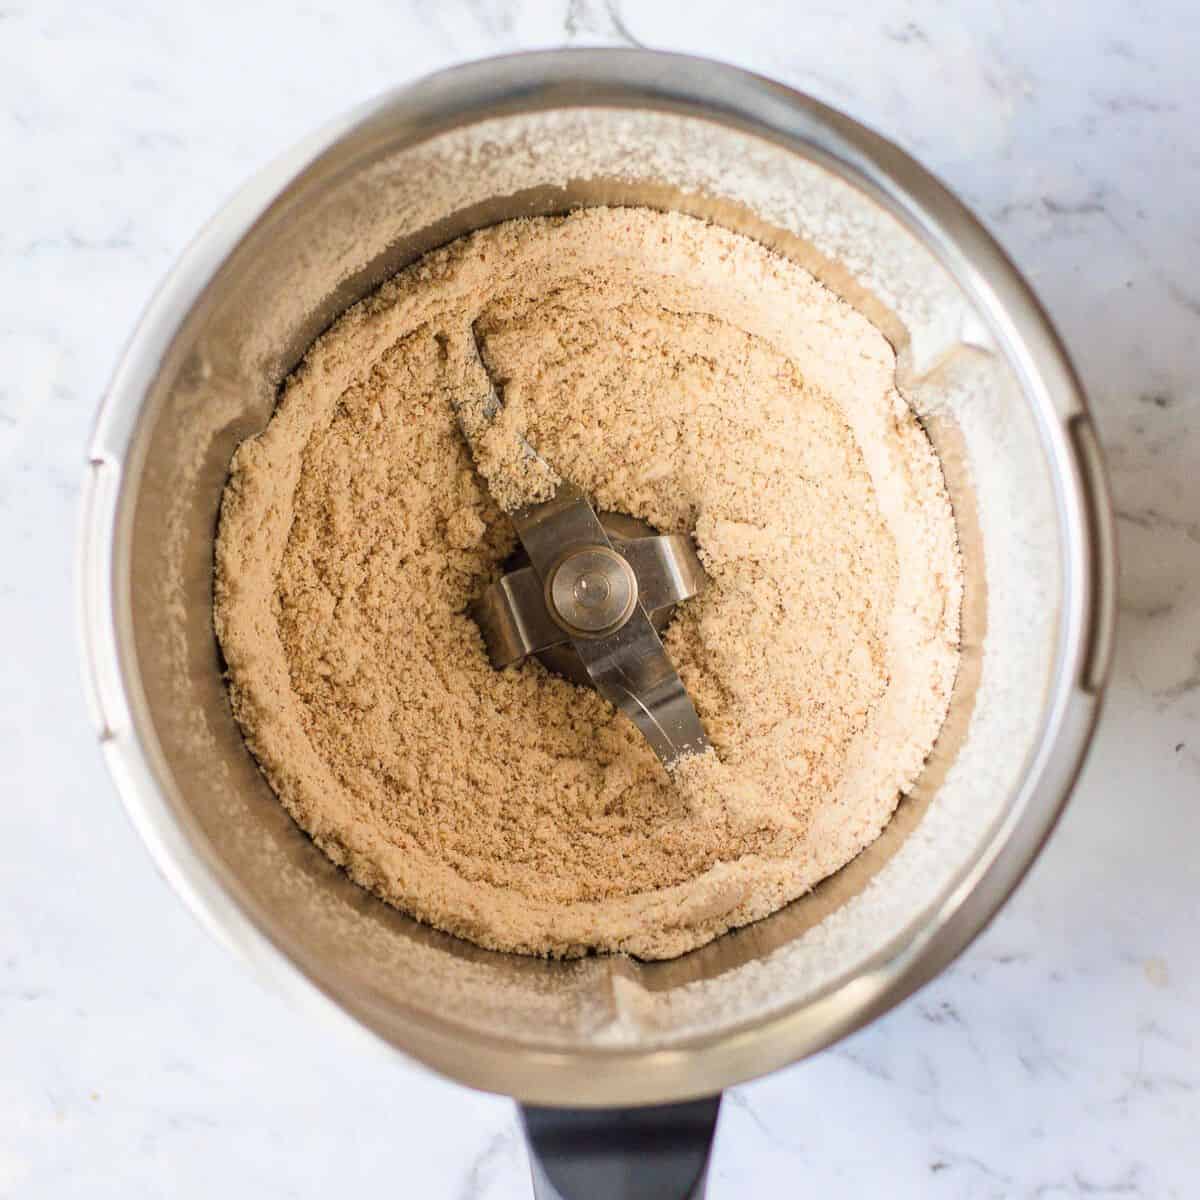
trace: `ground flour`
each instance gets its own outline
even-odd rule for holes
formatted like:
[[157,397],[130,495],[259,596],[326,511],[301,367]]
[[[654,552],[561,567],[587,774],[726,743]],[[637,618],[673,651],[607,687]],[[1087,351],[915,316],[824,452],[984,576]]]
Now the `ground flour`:
[[[945,714],[956,669],[961,582],[952,514],[934,452],[894,386],[894,355],[881,333],[802,270],[749,240],[683,216],[594,208],[567,218],[501,224],[426,257],[345,316],[317,342],[289,381],[268,429],[238,448],[224,500],[217,546],[216,626],[228,664],[232,705],[252,750],[292,816],[361,883],[420,919],[490,947],[557,956],[602,949],[669,958],[781,906],[845,863],[879,833],[931,747]],[[508,506],[535,489],[511,451],[517,431],[604,507],[696,537],[711,584],[679,609],[665,641],[718,752],[668,777],[635,728],[595,694],[549,675],[536,663],[495,673],[465,607],[497,574],[515,539],[490,491]],[[488,383],[470,347],[473,322],[504,399],[503,417],[473,464],[453,410],[483,396]]]

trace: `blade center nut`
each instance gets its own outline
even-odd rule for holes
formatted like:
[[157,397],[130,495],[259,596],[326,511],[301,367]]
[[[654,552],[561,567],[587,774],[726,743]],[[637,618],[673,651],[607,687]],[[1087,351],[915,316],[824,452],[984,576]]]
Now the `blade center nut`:
[[568,552],[555,566],[547,579],[545,593],[548,610],[555,621],[572,636],[601,637],[613,632],[627,622],[637,605],[638,587],[636,575],[626,558],[607,546],[588,546]]

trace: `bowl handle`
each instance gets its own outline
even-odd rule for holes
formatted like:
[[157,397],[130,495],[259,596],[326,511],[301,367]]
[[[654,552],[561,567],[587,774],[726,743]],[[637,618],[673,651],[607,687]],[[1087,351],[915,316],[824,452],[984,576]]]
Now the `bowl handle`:
[[654,1107],[587,1109],[551,1108],[521,1105],[519,1109],[529,1149],[535,1200],[704,1200],[709,1159],[722,1097]]

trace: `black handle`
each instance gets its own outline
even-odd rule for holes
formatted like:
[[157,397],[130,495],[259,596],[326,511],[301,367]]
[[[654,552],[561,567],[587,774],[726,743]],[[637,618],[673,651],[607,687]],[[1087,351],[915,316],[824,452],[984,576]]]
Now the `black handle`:
[[721,1098],[717,1097],[666,1106],[610,1109],[567,1109],[518,1106],[529,1147],[535,1200],[704,1200],[709,1159]]

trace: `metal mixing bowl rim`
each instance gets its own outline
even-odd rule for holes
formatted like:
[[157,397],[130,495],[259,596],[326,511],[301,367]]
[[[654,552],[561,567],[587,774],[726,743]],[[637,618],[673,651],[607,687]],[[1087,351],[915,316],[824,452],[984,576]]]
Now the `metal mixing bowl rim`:
[[[1059,339],[1030,289],[987,231],[947,189],[897,147],[851,119],[772,80],[712,61],[650,51],[591,49],[535,52],[470,62],[386,93],[315,134],[255,177],[195,239],[155,295],[124,354],[101,406],[89,454],[79,555],[80,617],[87,689],[106,760],[129,814],[164,874],[208,927],[296,1000],[345,1015],[419,1061],[466,1084],[541,1103],[616,1104],[661,1102],[711,1093],[814,1053],[885,1011],[936,974],[980,932],[1023,876],[1050,832],[1075,781],[1096,721],[1113,648],[1116,567],[1112,515],[1102,461],[1079,383]],[[866,966],[827,987],[819,996],[731,1030],[698,1036],[669,1049],[598,1046],[567,1052],[480,1034],[413,1012],[400,1033],[384,1034],[368,1005],[335,1000],[333,984],[292,960],[187,834],[168,802],[164,760],[150,729],[140,728],[127,587],[123,580],[132,503],[127,482],[139,416],[171,341],[228,256],[260,219],[295,191],[305,176],[352,137],[402,127],[414,144],[446,129],[505,113],[594,106],[674,111],[736,128],[822,162],[880,202],[924,241],[972,300],[1020,379],[1036,413],[1044,447],[1053,464],[1064,555],[1064,607],[1042,733],[1015,801],[987,844],[947,890]]]

